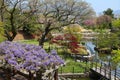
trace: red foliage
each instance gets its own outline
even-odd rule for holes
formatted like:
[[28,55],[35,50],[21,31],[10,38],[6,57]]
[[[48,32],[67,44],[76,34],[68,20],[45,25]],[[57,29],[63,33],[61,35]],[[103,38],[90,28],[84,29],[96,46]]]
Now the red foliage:
[[64,40],[64,36],[60,35],[57,36],[50,41],[53,43],[60,44],[61,41]]
[[77,42],[77,38],[71,34],[66,34],[62,35],[59,35],[52,39],[52,43],[55,43],[62,46],[66,46],[70,49],[72,53],[78,53],[77,48],[79,48],[79,44],[78,46],[79,43]]
[[78,42],[69,42],[69,50],[70,48],[71,52],[76,53],[78,53],[77,48],[79,48]]

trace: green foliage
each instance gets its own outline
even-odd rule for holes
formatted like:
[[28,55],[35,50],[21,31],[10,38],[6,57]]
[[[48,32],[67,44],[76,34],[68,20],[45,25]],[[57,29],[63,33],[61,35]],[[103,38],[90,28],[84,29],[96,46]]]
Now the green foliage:
[[106,32],[103,32],[105,33],[100,33],[98,36],[97,42],[97,46],[100,48],[105,48],[114,49],[118,48],[118,46],[120,42],[118,36],[116,34],[112,33],[108,32],[110,33]]
[[3,22],[0,22],[0,27],[4,26],[3,25]]
[[117,35],[117,36],[119,39],[120,41],[120,20],[114,20],[112,23],[113,27],[112,32]]
[[59,69],[59,73],[61,73],[61,69],[62,69],[62,73],[81,73],[85,72],[85,67],[87,71],[87,69],[88,69],[90,65],[83,62],[75,62],[74,59],[67,59],[66,62],[67,62],[65,66],[63,66],[60,68]]
[[79,42],[80,42],[82,35],[79,33],[81,33],[81,29],[82,29],[80,25],[76,24],[71,24],[73,25],[66,26],[64,29],[64,33],[68,33],[71,34],[76,37],[78,43]]
[[113,10],[110,8],[109,8],[105,11],[103,11],[104,15],[107,15],[111,17],[112,18],[114,18]]
[[5,39],[4,34],[4,30],[3,26],[4,26],[2,22],[0,22],[0,42],[4,41]]
[[116,20],[112,21],[113,28],[114,27],[120,29],[120,19],[118,20]]
[[34,26],[30,24],[34,23],[32,22],[37,20],[33,20],[36,18],[33,18],[33,13],[35,12],[30,9],[29,8],[26,2],[30,3],[29,2],[28,0],[24,1],[25,0],[20,1],[14,0],[15,1],[11,0],[6,0],[5,2],[4,0],[4,4],[7,6],[2,7],[6,9],[2,9],[4,12],[4,20],[3,20],[5,24],[5,28],[4,26],[5,32],[5,37],[10,41],[14,40],[14,39],[16,36],[19,30],[20,30],[25,26],[27,26],[26,32],[29,33],[33,33],[35,28],[33,29]]
[[21,40],[20,42],[27,44],[31,44],[38,45],[38,41],[36,40]]
[[27,34],[34,34],[37,29],[33,24],[24,24],[23,31]]
[[108,47],[108,34],[107,33],[103,34],[105,33],[101,33],[98,35],[97,42],[97,46],[100,48]]
[[115,63],[119,63],[120,61],[120,50],[118,49],[119,50],[114,50],[112,51],[113,55],[112,59]]

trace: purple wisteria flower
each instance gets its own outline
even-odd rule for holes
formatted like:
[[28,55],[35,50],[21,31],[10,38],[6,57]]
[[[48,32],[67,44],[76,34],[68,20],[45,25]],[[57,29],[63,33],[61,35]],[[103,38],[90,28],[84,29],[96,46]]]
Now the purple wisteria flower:
[[5,55],[5,57],[4,57],[6,62],[10,65],[14,67],[14,68],[18,70],[23,69],[27,71],[37,71],[42,68],[45,68],[46,69],[50,67],[57,66],[65,63],[64,62],[59,56],[58,56],[56,51],[55,50],[51,50],[50,54],[46,53],[46,51],[40,46],[33,45],[29,44],[25,44],[14,42],[4,41],[6,42],[2,42],[0,45],[0,53],[1,55]]

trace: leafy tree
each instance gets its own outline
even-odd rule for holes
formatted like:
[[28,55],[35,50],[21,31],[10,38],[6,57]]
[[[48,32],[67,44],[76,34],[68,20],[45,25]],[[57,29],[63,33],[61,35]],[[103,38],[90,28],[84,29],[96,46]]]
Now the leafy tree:
[[76,37],[78,43],[79,42],[80,42],[82,35],[81,33],[80,35],[82,28],[80,25],[76,24],[70,24],[72,25],[65,26],[63,32],[66,33],[70,34]]
[[87,28],[94,29],[96,24],[96,21],[93,19],[88,19],[90,20],[85,20],[83,23],[83,25],[87,27]]
[[108,32],[101,32],[103,33],[99,33],[99,34],[96,41],[97,44],[96,44],[98,48],[99,49],[103,49],[101,48],[105,49],[106,48],[107,52],[108,50],[110,54],[113,49],[115,50],[119,48],[119,44],[120,42],[118,36],[116,34]]
[[4,34],[4,30],[3,26],[4,26],[2,22],[0,22],[0,42],[4,41],[5,39]]
[[117,50],[113,50],[112,53],[113,54],[112,57],[112,61],[116,64],[117,63],[118,64],[120,60],[120,50],[119,49]]
[[115,34],[116,34],[120,41],[120,20],[113,20],[112,23],[113,28],[112,28],[111,32]]
[[120,19],[118,20],[113,20],[112,23],[113,28],[115,28],[120,29]]
[[66,48],[71,49],[69,50],[73,53],[78,53],[78,50],[77,50],[79,47],[78,43],[79,44],[77,41],[77,39],[74,35],[67,33],[68,34],[59,35],[55,37],[52,39],[52,43],[55,43],[61,46],[68,47]]
[[69,52],[73,54],[86,55],[88,55],[88,53],[85,47],[81,45],[80,46],[76,36],[73,35],[69,33],[66,34],[60,35],[59,35],[55,37],[52,39],[52,43],[58,44],[58,45],[66,47],[68,49],[68,53]]
[[114,18],[113,10],[110,8],[109,8],[105,11],[103,11],[104,15],[107,15],[111,17],[112,18]]
[[85,51],[85,47],[84,49],[83,47],[79,45],[81,40],[82,34],[81,35],[82,27],[80,25],[76,24],[70,24],[72,25],[65,26],[63,30],[63,34],[61,35],[59,35],[53,38],[52,41],[52,42],[62,46],[67,47],[70,51],[72,53],[80,54],[81,52],[82,55],[88,53]]
[[34,22],[29,21],[31,22],[25,23],[24,23],[22,28],[23,30],[27,35],[36,34],[38,30],[37,31],[38,27],[34,24],[32,23]]
[[[22,28],[24,23],[26,23],[30,21],[28,20],[33,20],[29,18],[34,14],[35,11],[29,7],[31,7],[31,6],[27,4],[29,4],[28,0],[2,0],[3,3],[1,3],[5,5],[4,6],[3,8],[2,6],[3,6],[2,4],[1,6],[2,7],[1,9],[2,9],[1,12],[1,19],[4,21],[5,25],[4,30],[5,28],[5,37],[10,41],[12,41],[15,37],[17,34],[18,30]],[[3,10],[4,12],[6,14],[3,14]]]
[[96,23],[99,29],[111,29],[111,21],[112,23],[111,17],[110,17],[107,15],[101,15],[103,16],[99,16],[96,21]]
[[59,30],[63,27],[68,25],[76,23],[81,24],[83,20],[90,18],[94,15],[94,12],[90,5],[86,2],[81,0],[82,1],[68,0],[44,0],[40,2],[38,2],[36,3],[40,3],[38,7],[37,7],[39,10],[36,15],[37,15],[39,25],[40,24],[42,24],[42,26],[40,26],[42,33],[42,34],[39,41],[39,45],[43,45],[46,37],[48,34],[54,30]]
[[[94,12],[90,5],[87,2],[83,1],[78,1],[80,2],[73,0],[41,0],[43,1],[39,0],[2,0],[2,2],[0,6],[1,10],[0,15],[1,13],[1,19],[5,18],[4,19],[5,25],[5,33],[8,40],[12,41],[17,34],[17,31],[23,27],[25,25],[30,25],[28,26],[32,25],[27,23],[31,21],[31,20],[35,21],[31,23],[36,24],[34,25],[39,24],[40,28],[39,29],[42,34],[40,38],[39,43],[41,45],[43,45],[44,42],[46,37],[51,31],[56,30],[60,30],[62,26],[63,27],[70,24],[79,23],[79,24],[82,23],[83,20],[90,18],[94,15]],[[30,17],[33,17],[34,14],[34,19]],[[4,12],[5,14],[2,13]]]
[[4,14],[5,10],[4,9],[5,6],[4,1],[6,0],[0,0],[0,19],[3,23],[4,18]]

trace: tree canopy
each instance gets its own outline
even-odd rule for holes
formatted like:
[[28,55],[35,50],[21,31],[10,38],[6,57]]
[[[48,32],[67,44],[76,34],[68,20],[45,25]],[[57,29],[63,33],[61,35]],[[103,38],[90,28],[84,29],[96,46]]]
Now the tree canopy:
[[9,41],[12,41],[14,39],[17,34],[18,30],[22,29],[22,28],[26,22],[28,24],[29,21],[32,20],[31,17],[35,11],[31,9],[29,4],[28,0],[1,0],[2,3],[0,5],[1,10],[0,14],[1,18],[0,18],[3,23],[4,21],[5,36]]
[[120,20],[113,20],[112,23],[113,27],[120,29]]
[[48,0],[44,0],[40,2],[40,5],[38,11],[39,9],[38,19],[39,24],[42,24],[43,25],[42,30],[43,32],[41,33],[43,33],[41,37],[40,42],[40,43],[38,44],[43,45],[44,40],[47,34],[51,32],[51,31],[56,29],[58,30],[62,28],[60,27],[64,27],[64,26],[76,23],[80,24],[84,21],[83,20],[93,17],[94,13],[94,12],[91,6],[87,2],[80,0],[81,1],[69,0],[54,0],[46,1]]
[[112,51],[113,55],[112,58],[113,62],[118,64],[120,60],[120,50],[118,49],[119,50],[114,50]]
[[106,15],[102,15],[97,18],[96,23],[100,30],[101,29],[111,29],[111,24],[112,20],[110,16]]
[[69,34],[70,34],[76,37],[76,41],[79,42],[80,42],[82,36],[81,32],[83,28],[79,25],[77,24],[73,24],[71,25],[65,26],[63,32]]
[[111,17],[112,18],[114,18],[113,10],[110,8],[106,9],[108,10],[103,11],[104,15],[107,15]]
[[96,14],[95,13],[89,3],[86,2],[82,0],[78,1],[72,0],[33,0],[2,0],[2,2],[0,6],[1,8],[1,13],[0,11],[1,17],[1,19],[4,23],[5,21],[5,33],[8,40],[12,41],[15,37],[17,34],[18,30],[21,30],[23,26],[24,27],[32,29],[34,29],[30,27],[32,26],[33,28],[35,25],[39,26],[39,31],[42,33],[40,37],[39,44],[42,46],[45,40],[47,35],[50,34],[51,31],[56,30],[61,30],[61,28],[67,25],[73,24],[76,23],[81,24],[83,21],[92,17]]

